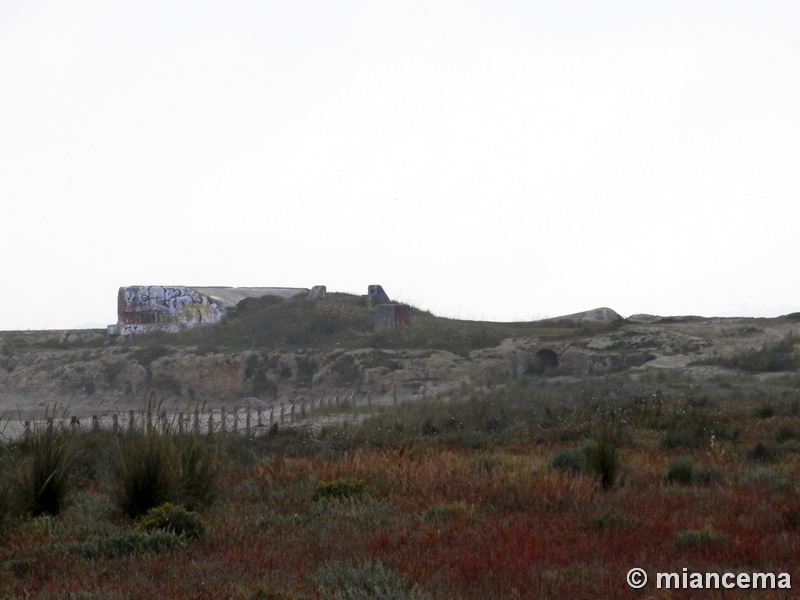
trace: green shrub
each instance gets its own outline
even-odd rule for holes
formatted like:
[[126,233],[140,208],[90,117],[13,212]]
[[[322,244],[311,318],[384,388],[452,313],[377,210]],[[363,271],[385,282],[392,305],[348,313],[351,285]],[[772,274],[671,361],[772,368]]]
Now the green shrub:
[[428,598],[418,586],[409,584],[401,575],[385,568],[381,561],[368,561],[355,565],[351,563],[337,563],[325,566],[317,570],[313,578],[319,594],[324,598],[334,600],[424,600]]
[[14,512],[15,507],[14,484],[13,474],[11,458],[6,452],[4,447],[0,449],[0,478],[0,528],[4,525]]
[[775,410],[773,406],[769,404],[762,404],[754,410],[754,414],[757,418],[764,419],[771,418],[775,416]]
[[561,448],[554,454],[549,463],[549,468],[553,470],[557,470],[568,473],[573,475],[586,472],[587,468],[586,461],[586,453],[584,447]]
[[111,558],[121,556],[137,555],[143,553],[155,553],[182,547],[185,543],[185,539],[175,533],[163,530],[148,532],[138,529],[131,529],[121,533],[105,537],[96,537],[84,541],[68,544],[61,544],[54,546],[54,552],[80,556],[87,559]]
[[142,515],[151,509],[168,502],[183,504],[191,511],[214,503],[218,493],[219,462],[217,454],[217,447],[212,440],[192,435],[178,437],[154,432],[119,437],[113,469],[115,480],[114,496],[117,506],[127,515],[134,518]]
[[189,538],[201,538],[205,531],[203,523],[195,513],[188,511],[184,506],[176,506],[168,503],[151,509],[137,521],[137,528],[149,532],[161,530]]
[[469,515],[469,506],[464,501],[459,501],[445,504],[430,508],[424,513],[423,518],[428,521],[443,523],[459,517]]
[[787,426],[782,426],[776,434],[775,438],[778,443],[783,443],[797,437],[797,433],[795,429]]
[[793,488],[793,484],[790,478],[771,467],[757,467],[743,476],[740,483],[743,487],[758,486],[770,487],[777,491],[791,491]]
[[726,543],[727,539],[725,535],[715,530],[711,526],[707,526],[700,529],[687,529],[676,532],[674,539],[675,545],[681,548],[702,546],[707,545],[720,545]]
[[179,485],[178,496],[181,502],[191,510],[195,510],[201,507],[211,505],[216,499],[218,492],[219,463],[215,446],[208,440],[193,436],[186,436],[177,439],[175,444],[179,461]]
[[318,485],[312,498],[313,501],[332,499],[344,499],[359,496],[363,493],[366,483],[362,480],[354,480],[340,479],[329,482],[324,482]]
[[596,432],[592,440],[582,446],[560,449],[554,454],[549,463],[549,468],[562,471],[573,475],[582,474],[598,477],[603,488],[607,489],[613,486],[619,467],[618,442],[612,428],[604,427]]
[[626,527],[630,524],[630,520],[628,516],[613,509],[600,514],[599,514],[591,519],[590,522],[592,525],[601,529],[622,529]]
[[595,433],[593,440],[586,447],[586,461],[589,472],[598,477],[603,488],[607,489],[613,486],[619,466],[618,444],[615,433],[611,427],[604,427]]
[[114,472],[116,483],[114,490],[114,498],[117,505],[129,517],[139,517],[152,508],[176,499],[179,489],[179,467],[172,440],[169,436],[151,433],[131,435],[121,438],[118,446]]
[[421,434],[426,436],[435,435],[439,433],[439,428],[434,419],[428,417],[422,424],[420,428]]
[[746,455],[746,458],[751,461],[766,463],[772,462],[777,459],[778,452],[774,449],[760,442],[750,449],[749,449]]
[[800,355],[795,350],[800,341],[800,337],[795,334],[790,334],[781,340],[771,344],[764,344],[761,348],[744,352],[728,358],[715,357],[700,362],[704,364],[715,364],[726,367],[751,372],[778,372],[793,371],[800,368]]
[[708,447],[712,436],[712,432],[701,426],[693,427],[680,427],[667,432],[661,441],[661,448],[667,450],[673,450],[679,448],[690,449],[695,449]]
[[167,356],[173,351],[168,347],[161,345],[152,345],[139,348],[131,353],[130,359],[137,361],[142,366],[149,369],[152,363],[160,358]]
[[693,462],[691,458],[687,456],[681,456],[673,461],[668,468],[664,476],[664,482],[668,484],[672,484],[689,485],[695,480],[695,470]]
[[45,515],[57,515],[66,505],[75,488],[74,468],[76,463],[76,453],[72,432],[57,430],[49,427],[36,430],[21,444],[22,459],[18,473],[18,484],[20,497],[24,511],[34,517]]

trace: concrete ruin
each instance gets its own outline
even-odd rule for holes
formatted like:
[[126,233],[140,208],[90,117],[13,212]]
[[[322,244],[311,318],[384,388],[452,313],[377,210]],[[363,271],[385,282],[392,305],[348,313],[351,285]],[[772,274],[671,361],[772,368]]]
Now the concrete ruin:
[[381,304],[374,307],[374,329],[376,332],[403,328],[408,325],[409,317],[409,306],[400,304]]
[[374,306],[378,304],[390,302],[390,300],[388,296],[384,290],[381,285],[374,284],[368,286],[368,291],[367,298],[369,306]]
[[222,319],[228,310],[234,307],[243,299],[270,296],[290,298],[302,295],[325,298],[325,286],[314,286],[313,291],[306,288],[258,287],[197,287],[175,286],[131,286],[118,288],[118,323],[108,326],[107,331],[109,335],[130,335],[155,331],[166,331],[173,332],[192,327],[216,323]]

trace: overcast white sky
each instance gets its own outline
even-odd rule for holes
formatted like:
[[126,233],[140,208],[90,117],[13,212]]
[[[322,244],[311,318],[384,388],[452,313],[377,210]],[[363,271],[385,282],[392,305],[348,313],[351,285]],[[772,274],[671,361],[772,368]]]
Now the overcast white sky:
[[0,4],[0,251],[2,258],[0,329],[99,327],[116,321],[116,289],[128,285],[328,286],[328,290],[365,294],[368,283],[381,283],[391,296],[444,316],[496,320],[527,320],[607,306],[626,316],[634,313],[769,316],[800,310],[797,263],[800,235],[800,2],[767,0],[438,2],[96,1],[45,2],[4,0]]

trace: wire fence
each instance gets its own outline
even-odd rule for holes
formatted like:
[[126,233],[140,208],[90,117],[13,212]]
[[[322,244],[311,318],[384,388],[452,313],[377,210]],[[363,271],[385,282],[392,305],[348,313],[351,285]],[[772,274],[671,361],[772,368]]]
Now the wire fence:
[[164,410],[152,403],[142,410],[112,411],[87,417],[70,416],[65,410],[59,415],[52,413],[40,419],[0,418],[0,436],[13,440],[39,431],[98,431],[159,433],[225,435],[244,435],[251,437],[265,434],[276,427],[304,428],[337,424],[368,417],[373,407],[397,405],[403,402],[426,397],[426,388],[424,384],[419,390],[403,393],[394,388],[380,395],[368,390],[365,394],[352,390],[309,398],[301,397],[289,402],[265,403],[263,407],[236,407],[229,411],[224,407],[209,409],[200,406],[184,411]]

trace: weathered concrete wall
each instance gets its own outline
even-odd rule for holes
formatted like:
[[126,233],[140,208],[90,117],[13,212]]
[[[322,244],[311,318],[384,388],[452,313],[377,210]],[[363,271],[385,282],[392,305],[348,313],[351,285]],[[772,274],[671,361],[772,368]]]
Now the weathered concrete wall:
[[374,328],[375,332],[402,328],[408,325],[409,315],[409,307],[406,305],[377,305],[374,309]]
[[370,306],[386,302],[391,302],[388,296],[384,290],[381,285],[374,284],[368,286],[368,295],[367,293],[368,303]]
[[127,335],[156,330],[176,331],[191,326],[218,322],[224,316],[226,307],[214,299],[191,288],[180,286],[131,286],[120,288],[118,294],[118,322],[113,333]]

